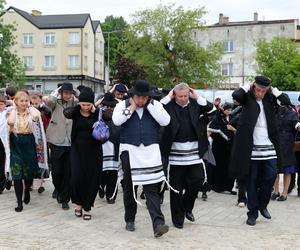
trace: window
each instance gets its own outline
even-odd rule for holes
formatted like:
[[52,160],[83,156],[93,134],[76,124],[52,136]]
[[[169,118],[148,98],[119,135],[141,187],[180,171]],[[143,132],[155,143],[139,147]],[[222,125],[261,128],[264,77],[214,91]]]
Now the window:
[[98,74],[99,72],[99,64],[97,59],[95,62],[95,74]]
[[84,70],[88,70],[88,57],[86,56],[84,56]]
[[80,64],[79,66],[79,56],[77,55],[70,55],[68,58],[68,64],[69,68],[79,68]]
[[222,64],[222,75],[225,76],[232,76],[233,74],[233,63],[225,63],[227,64]]
[[21,43],[25,46],[33,46],[33,34],[31,33],[24,33],[23,36],[23,43]]
[[45,33],[45,37],[44,44],[47,45],[54,45],[55,43],[55,33]]
[[89,33],[85,32],[84,37],[84,45],[87,49],[88,45],[88,34]]
[[23,59],[24,64],[26,68],[26,70],[34,69],[33,68],[33,60],[32,56],[24,56]]
[[234,47],[233,40],[228,40],[223,42],[224,48],[224,52],[232,52],[234,51]]
[[45,56],[44,61],[44,67],[47,68],[54,68],[54,56]]
[[69,35],[69,44],[72,45],[76,45],[80,44],[80,39],[79,32],[70,32]]

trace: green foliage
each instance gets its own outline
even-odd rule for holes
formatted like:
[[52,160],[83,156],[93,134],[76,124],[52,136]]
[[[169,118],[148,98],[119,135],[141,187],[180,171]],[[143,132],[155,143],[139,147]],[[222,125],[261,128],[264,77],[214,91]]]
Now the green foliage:
[[258,73],[268,76],[272,81],[272,85],[277,87],[283,90],[288,90],[293,91],[300,90],[300,53],[299,48],[295,42],[288,38],[276,37],[271,40],[270,42],[266,41],[259,41],[257,44],[257,55],[256,59],[258,63],[259,68]]
[[146,73],[143,66],[141,66],[136,64],[132,61],[126,58],[120,56],[117,61],[116,64],[116,74],[115,78],[120,82],[126,85],[130,88],[133,81],[137,79],[145,79],[146,77]]
[[[0,34],[3,36],[0,39],[0,55],[1,59],[0,70],[0,86],[5,88],[5,84],[8,83],[17,87],[23,84],[25,80],[25,68],[23,63],[19,57],[10,50],[15,43],[15,38],[13,35],[13,31],[15,31],[15,27],[11,24],[7,25],[3,23],[2,18],[0,21]],[[0,11],[2,15],[4,12],[4,6],[5,0],[0,0]]]
[[199,8],[188,10],[184,10],[182,6],[176,8],[175,4],[164,5],[160,4],[156,9],[148,9],[136,12],[133,16],[133,20],[132,24],[126,31],[126,41],[122,47],[126,57],[132,60],[138,64],[144,66],[147,74],[147,78],[151,83],[161,87],[166,87],[171,85],[174,78],[190,83],[195,82],[199,84],[216,84],[221,80],[220,69],[218,62],[224,49],[218,44],[213,44],[206,48],[197,48],[196,44],[192,37],[193,28],[202,29],[203,27],[202,17],[205,12],[203,8]]
[[105,61],[108,62],[108,37],[109,39],[109,58],[110,74],[111,76],[115,75],[115,67],[119,53],[119,49],[120,45],[122,42],[124,35],[123,31],[127,26],[128,25],[125,20],[121,17],[115,17],[111,15],[106,17],[104,22],[101,25],[102,30],[105,41]]

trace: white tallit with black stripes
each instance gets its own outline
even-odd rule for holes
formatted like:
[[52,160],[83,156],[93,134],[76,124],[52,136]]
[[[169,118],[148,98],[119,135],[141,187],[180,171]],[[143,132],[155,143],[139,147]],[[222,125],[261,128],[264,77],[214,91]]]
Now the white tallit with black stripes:
[[120,152],[125,151],[129,151],[129,157],[131,172],[131,176],[133,185],[144,185],[157,183],[161,182],[165,180],[165,176],[163,170],[160,152],[159,145],[157,144],[152,144],[148,146],[144,146],[143,144],[136,146],[128,144],[120,144]]
[[115,154],[114,145],[112,142],[108,141],[102,145],[103,153],[103,167],[102,171],[114,170],[118,171],[119,167],[119,161],[114,160]]
[[277,158],[276,152],[274,146],[270,140],[268,134],[267,123],[263,105],[262,101],[257,101],[260,107],[260,113],[257,120],[256,124],[254,128],[253,137],[253,145],[251,157],[251,160],[267,160]]

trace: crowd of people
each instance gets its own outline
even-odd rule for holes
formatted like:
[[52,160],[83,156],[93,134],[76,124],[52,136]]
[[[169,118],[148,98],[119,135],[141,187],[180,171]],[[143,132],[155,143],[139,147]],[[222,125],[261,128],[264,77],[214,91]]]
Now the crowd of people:
[[[248,208],[246,224],[254,226],[259,213],[267,219],[272,219],[267,207],[270,200],[285,201],[295,185],[295,175],[300,165],[300,155],[292,149],[300,130],[299,111],[290,101],[288,96],[272,86],[270,79],[264,76],[257,76],[252,84],[243,86],[233,92],[233,103],[224,103],[218,98],[212,103],[202,97],[186,83],[177,83],[171,91],[159,90],[144,80],[136,80],[130,90],[122,83],[115,84],[103,97],[96,101],[94,92],[91,88],[83,86],[73,89],[72,83],[64,82],[48,96],[22,89],[18,91],[13,87],[8,87],[5,94],[0,97],[0,194],[13,185],[17,201],[16,212],[23,212],[23,204],[30,203],[30,192],[36,178],[38,193],[42,194],[46,190],[43,186],[44,179],[51,175],[54,188],[52,195],[65,211],[70,209],[69,202],[74,203],[74,215],[89,221],[92,217],[91,211],[98,193],[101,199],[105,198],[108,204],[115,204],[118,189],[122,188],[123,192],[125,230],[134,231],[137,208],[140,203],[137,196],[138,186],[142,188],[140,198],[145,199],[147,208],[151,218],[154,236],[159,237],[168,232],[169,228],[161,210],[165,192],[169,190],[170,198],[171,219],[175,228],[183,229],[185,220],[196,221],[193,212],[194,204],[200,192],[204,201],[208,200],[208,192],[212,190],[219,193],[237,194],[237,206]],[[99,140],[94,135],[95,126],[101,122],[103,130],[106,130],[107,138]],[[279,191],[279,173],[283,174],[283,192]],[[298,196],[300,196],[300,188],[298,184]]]

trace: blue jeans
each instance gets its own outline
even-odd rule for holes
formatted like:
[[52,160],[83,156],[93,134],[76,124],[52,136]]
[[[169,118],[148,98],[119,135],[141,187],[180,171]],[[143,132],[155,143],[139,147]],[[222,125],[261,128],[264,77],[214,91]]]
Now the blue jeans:
[[247,195],[248,201],[247,200],[248,214],[247,212],[248,217],[257,218],[258,216],[258,210],[266,208],[269,202],[272,190],[273,185],[276,178],[277,173],[277,169],[276,167],[277,163],[277,159],[271,159],[269,160],[251,160],[249,175],[246,180],[247,191]]

